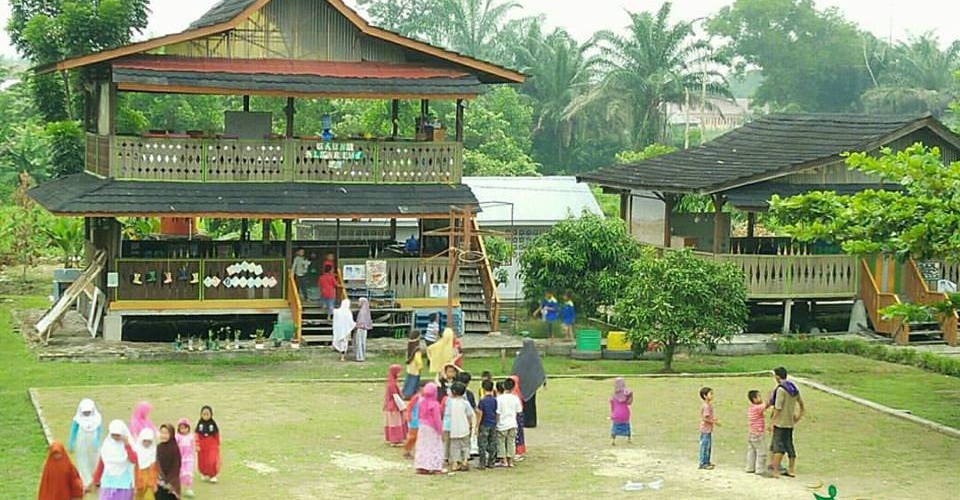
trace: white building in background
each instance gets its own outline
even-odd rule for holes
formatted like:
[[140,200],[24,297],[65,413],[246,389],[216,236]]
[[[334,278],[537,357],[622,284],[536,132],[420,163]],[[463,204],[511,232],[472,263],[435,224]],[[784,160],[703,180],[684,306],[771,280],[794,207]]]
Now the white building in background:
[[551,229],[555,224],[571,215],[576,217],[585,211],[603,216],[599,205],[588,185],[579,183],[574,176],[549,176],[545,177],[464,177],[463,181],[475,195],[481,208],[477,221],[480,229],[505,233],[514,245],[514,255],[512,263],[506,267],[509,274],[509,283],[499,286],[498,291],[502,300],[514,301],[523,299],[523,283],[519,275],[519,256],[526,244],[539,235]]

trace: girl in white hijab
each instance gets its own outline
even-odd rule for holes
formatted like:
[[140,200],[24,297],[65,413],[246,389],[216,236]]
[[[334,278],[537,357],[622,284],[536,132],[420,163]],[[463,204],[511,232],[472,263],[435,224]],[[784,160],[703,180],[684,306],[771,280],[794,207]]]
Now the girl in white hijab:
[[68,446],[68,450],[73,456],[77,470],[85,487],[90,487],[99,457],[99,446],[102,439],[102,417],[92,399],[82,399],[79,404],[72,422]]
[[333,347],[340,355],[340,361],[345,361],[345,355],[348,348],[350,335],[356,325],[350,307],[350,303],[349,299],[343,299],[339,307],[334,310],[332,327],[333,329]]
[[140,433],[133,447],[137,457],[137,469],[135,483],[135,489],[134,500],[154,500],[158,482],[157,447],[155,434],[152,428],[144,428]]
[[135,466],[138,462],[138,458],[130,443],[129,431],[122,420],[114,420],[108,425],[109,436],[105,439],[100,452],[100,462],[94,477],[94,482],[100,486],[99,495],[100,500],[129,500],[133,498],[135,481]]

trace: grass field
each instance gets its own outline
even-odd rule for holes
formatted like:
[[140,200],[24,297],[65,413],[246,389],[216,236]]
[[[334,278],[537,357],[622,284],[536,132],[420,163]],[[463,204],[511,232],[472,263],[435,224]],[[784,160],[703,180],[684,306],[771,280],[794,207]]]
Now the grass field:
[[[363,365],[306,356],[280,361],[254,356],[208,362],[38,363],[12,329],[11,309],[45,306],[45,299],[0,297],[0,384],[0,499],[32,498],[46,448],[25,390],[37,386],[59,437],[79,397],[92,394],[109,412],[108,417],[129,417],[129,407],[141,398],[153,399],[163,420],[195,415],[200,403],[213,402],[226,433],[228,469],[213,498],[262,498],[278,498],[272,492],[289,491],[289,498],[315,498],[325,491],[370,492],[376,498],[416,497],[454,487],[447,478],[414,478],[395,450],[380,446],[380,384],[317,384],[289,380],[381,378],[391,360],[375,358]],[[770,379],[716,379],[719,417],[728,425],[717,434],[715,448],[721,468],[711,476],[700,476],[688,466],[696,460],[696,389],[702,381],[695,380],[648,380],[632,382],[639,394],[634,423],[639,442],[632,448],[618,447],[614,456],[606,442],[605,403],[610,383],[581,380],[554,380],[540,399],[544,425],[530,434],[532,457],[514,476],[529,490],[548,487],[552,497],[571,497],[588,489],[603,497],[616,496],[625,481],[660,476],[675,488],[672,498],[757,498],[752,489],[788,488],[780,498],[813,498],[802,486],[819,478],[839,484],[842,498],[934,498],[957,489],[956,474],[942,472],[960,457],[960,442],[808,390],[813,414],[798,438],[802,477],[790,487],[747,482],[739,470],[743,445],[742,418],[747,387],[767,388]],[[771,356],[727,358],[704,356],[680,359],[674,366],[679,371],[698,373],[764,370],[782,364],[799,374],[866,398],[960,428],[960,380],[912,368],[843,355]],[[651,373],[660,369],[658,362],[579,362],[558,358],[545,359],[548,374]],[[474,373],[485,370],[504,372],[499,359],[467,359],[467,368]],[[261,477],[241,464],[253,459],[281,470]],[[359,471],[365,480],[356,485],[357,472],[348,467],[374,465],[388,467],[374,472]],[[612,465],[610,470],[595,471],[596,464]]]

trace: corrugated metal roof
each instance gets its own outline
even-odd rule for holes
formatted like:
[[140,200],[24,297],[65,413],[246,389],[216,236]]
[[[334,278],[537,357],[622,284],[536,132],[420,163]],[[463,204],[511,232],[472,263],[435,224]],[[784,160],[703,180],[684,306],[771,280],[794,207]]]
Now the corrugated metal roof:
[[469,76],[468,72],[446,68],[438,68],[415,64],[391,64],[366,61],[360,62],[345,62],[274,59],[244,59],[158,56],[139,56],[118,60],[111,65],[115,69],[207,73],[296,75],[347,78],[387,78],[408,79],[445,78],[461,78]]
[[862,151],[879,146],[878,141],[891,141],[924,126],[934,126],[937,122],[928,115],[916,116],[880,116],[845,114],[773,114],[749,123],[699,147],[679,151],[628,165],[609,167],[578,176],[579,180],[612,187],[674,192],[695,192],[710,193],[766,179],[802,166],[822,162],[840,161],[842,152]]
[[281,75],[271,74],[175,71],[161,71],[138,69],[116,68],[112,73],[114,83],[174,87],[225,89],[255,93],[259,91],[276,91],[300,94],[337,94],[348,95],[369,94],[373,96],[406,95],[445,95],[454,96],[477,95],[483,92],[483,86],[475,76],[456,78],[437,77],[416,79],[398,78],[346,78],[303,75]]
[[511,225],[511,208],[513,225],[551,225],[571,215],[579,215],[584,210],[602,216],[602,212],[589,186],[577,182],[577,178],[570,176],[546,176],[542,177],[463,177],[463,183],[469,186],[480,204],[482,210],[477,217],[479,224],[488,226]]
[[188,29],[195,29],[214,25],[229,21],[233,19],[246,9],[254,4],[257,0],[221,0],[212,7],[202,16],[190,25]]
[[448,214],[450,205],[476,205],[476,200],[469,187],[462,185],[424,184],[341,184],[331,183],[183,182],[129,181],[100,178],[83,173],[48,181],[29,191],[30,196],[53,214],[98,214],[104,216],[187,214],[198,217],[203,214],[266,215],[279,217],[316,215],[332,217],[356,214],[387,217]]

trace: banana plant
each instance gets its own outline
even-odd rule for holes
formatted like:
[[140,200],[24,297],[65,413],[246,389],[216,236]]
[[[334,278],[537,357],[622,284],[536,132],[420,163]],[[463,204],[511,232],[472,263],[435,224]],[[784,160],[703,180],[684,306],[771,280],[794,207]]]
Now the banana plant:
[[83,220],[75,218],[57,217],[44,231],[53,244],[59,248],[63,256],[64,268],[74,267],[79,262],[83,252],[84,241],[83,234]]

